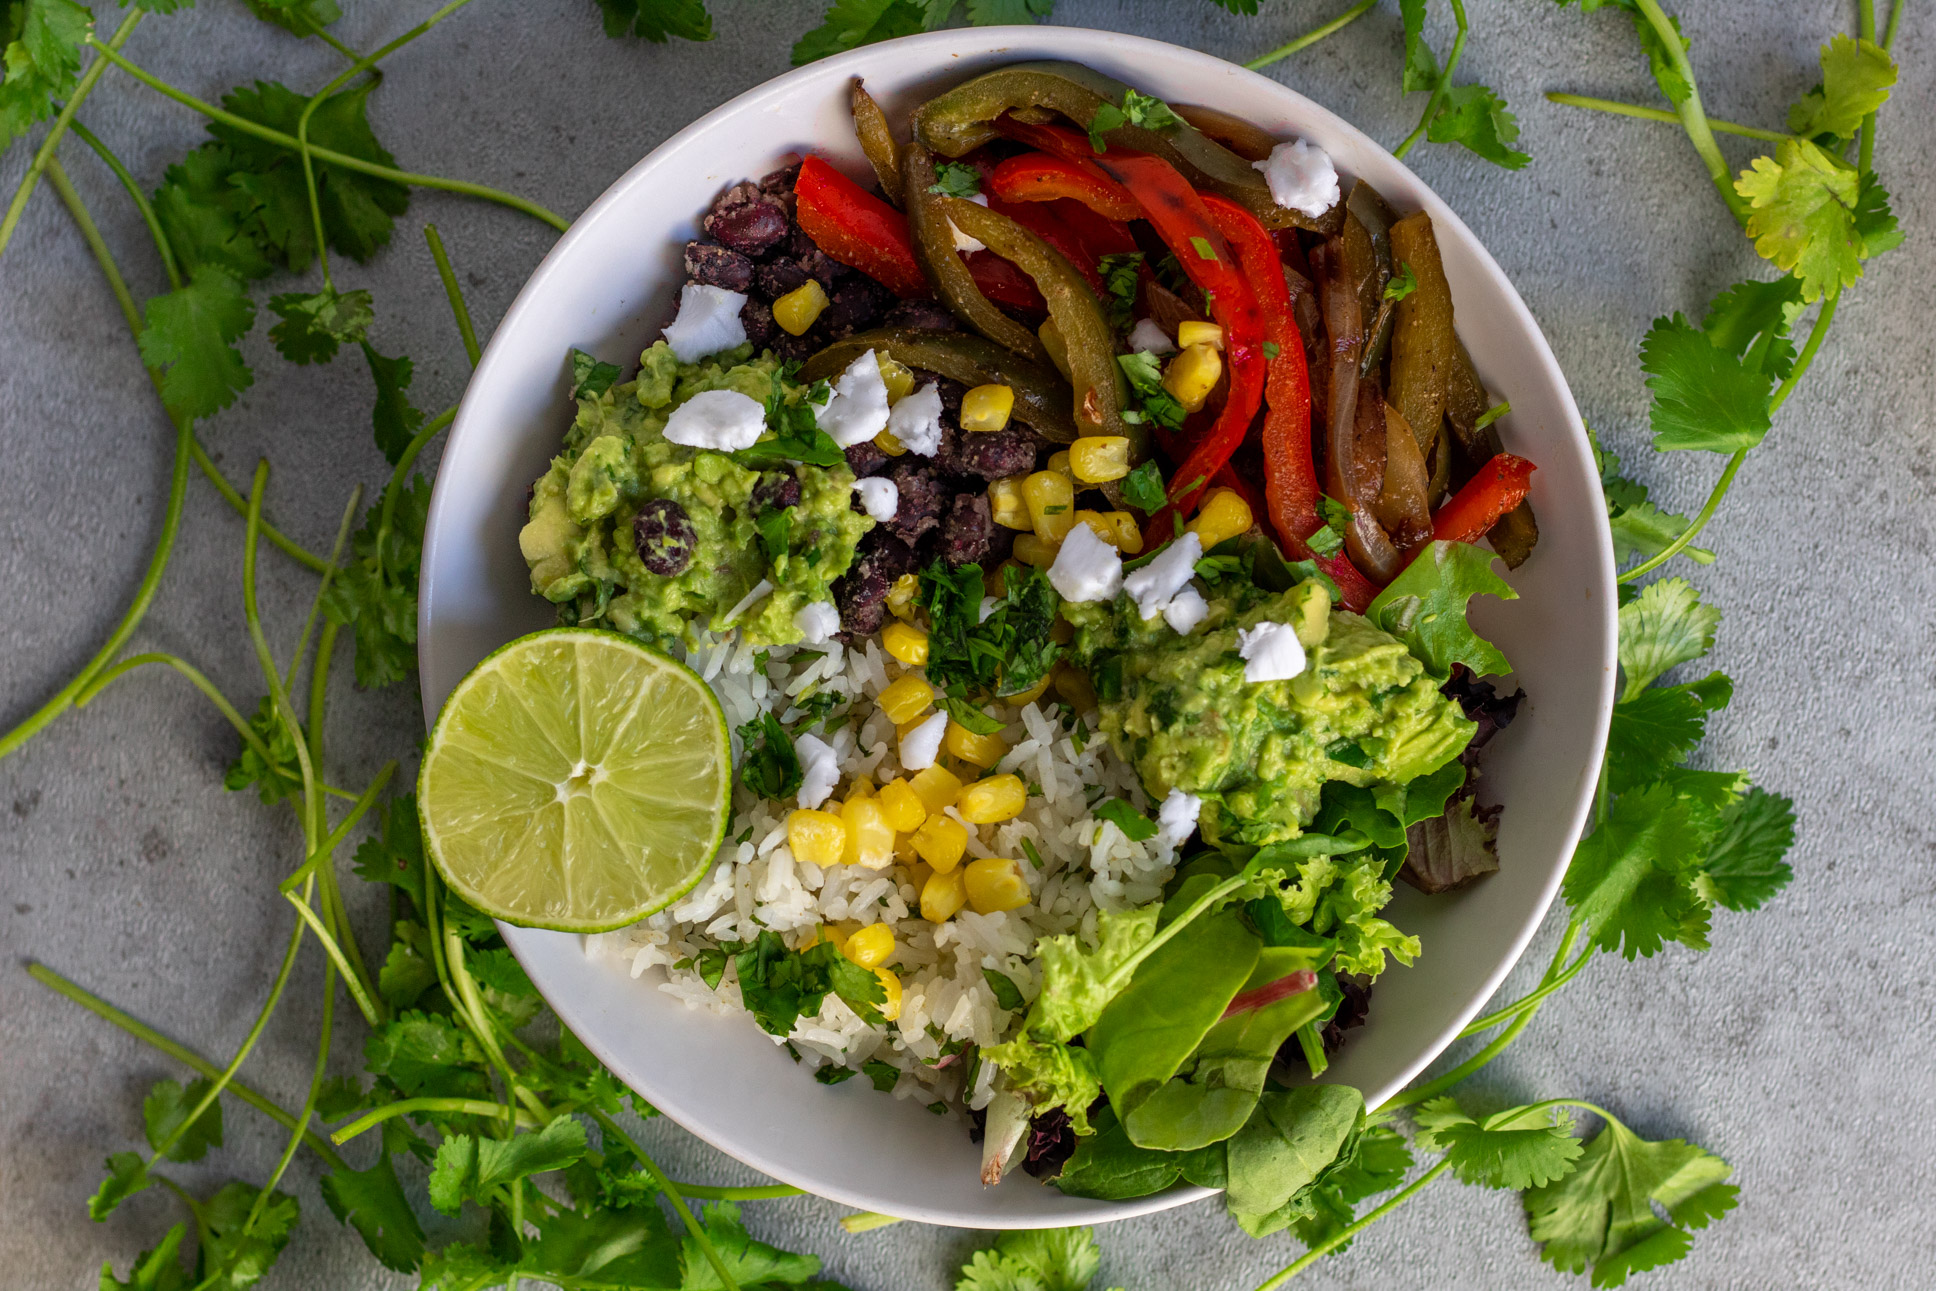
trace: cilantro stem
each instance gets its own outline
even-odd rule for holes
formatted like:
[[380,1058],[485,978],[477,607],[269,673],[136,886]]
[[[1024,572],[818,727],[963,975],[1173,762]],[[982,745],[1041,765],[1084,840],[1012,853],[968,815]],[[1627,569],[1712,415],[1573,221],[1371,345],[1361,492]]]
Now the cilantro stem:
[[[31,962],[25,966],[27,974],[45,986],[66,997],[142,1042],[172,1057],[199,1074],[212,1080],[221,1075],[221,1070],[211,1061],[134,1018],[43,964]],[[300,1123],[279,1105],[242,1081],[231,1078],[227,1083],[228,1092],[287,1128],[295,1129]],[[305,1144],[332,1168],[346,1168],[346,1163],[325,1138],[306,1128],[303,1132]]]
[[1673,70],[1685,84],[1688,92],[1676,105],[1679,120],[1727,207],[1739,222],[1745,225],[1748,208],[1745,199],[1735,190],[1733,173],[1720,149],[1704,110],[1695,76],[1680,34],[1655,0],[1633,0],[1636,9],[1652,29]]
[[842,1217],[838,1222],[842,1229],[852,1235],[905,1222],[899,1217],[873,1212],[862,1211]]
[[254,731],[226,697],[203,673],[178,656],[161,652],[149,652],[130,657],[97,674],[75,696],[75,708],[84,708],[117,679],[141,667],[152,664],[164,664],[184,676],[213,704],[253,751],[269,765],[274,765],[274,759],[268,747]]
[[445,290],[468,358],[473,369],[478,365],[481,354],[473,324],[460,286],[438,230],[434,224],[425,224],[424,233]]
[[1451,0],[1456,24],[1456,35],[1446,62],[1417,126],[1392,154],[1396,158],[1402,160],[1416,143],[1424,137],[1450,89],[1453,75],[1460,61],[1469,33],[1469,24],[1462,0]]
[[1890,17],[1883,34],[1881,45],[1885,51],[1891,51],[1896,37],[1898,26],[1905,4],[1905,0],[1894,0],[1891,10]]
[[[55,119],[19,183],[4,216],[0,221],[0,254],[4,254],[32,193],[43,174],[54,163],[56,150],[80,106],[88,98],[109,64],[98,57],[80,77],[73,91]],[[137,6],[130,10],[104,47],[90,36],[86,42],[100,50],[118,50],[130,37],[146,12],[145,7]]]
[[317,774],[303,730],[277,668],[260,619],[256,591],[256,559],[259,546],[260,512],[269,474],[268,460],[259,459],[253,476],[246,515],[242,575],[244,621],[264,680],[273,710],[288,730],[302,779],[303,797],[302,820],[307,848],[316,846]]
[[499,1044],[475,982],[464,964],[464,942],[459,934],[446,928],[444,933],[446,965],[459,997],[461,1019],[473,1033],[504,1080],[506,1088],[506,1115],[515,1115],[515,1098],[522,1098],[529,1110],[543,1122],[550,1120],[550,1113],[538,1097],[518,1082]]
[[742,1187],[701,1185],[677,1182],[672,1185],[684,1196],[690,1199],[739,1202],[744,1201],[775,1200],[808,1195],[804,1190],[788,1185],[781,1184]]
[[[1749,450],[1742,448],[1733,453],[1702,508],[1689,525],[1655,556],[1619,575],[1617,582],[1630,583],[1663,564],[1690,544],[1713,517],[1732,484]],[[1839,299],[1839,293],[1824,300],[1802,350],[1787,377],[1771,396],[1769,410],[1771,415],[1781,407],[1812,363],[1834,318]]]
[[295,677],[308,650],[308,644],[321,615],[325,596],[334,576],[339,570],[342,552],[347,543],[354,517],[362,496],[362,487],[359,482],[353,489],[341,519],[328,561],[312,599],[311,607],[290,664],[285,683],[286,687],[294,687]]
[[278,885],[279,892],[288,895],[319,866],[323,864],[379,797],[398,767],[397,761],[391,760],[383,766],[343,819],[308,856],[300,867]]
[[1409,1200],[1448,1169],[1451,1161],[1443,1158],[1417,1179],[1376,1208],[1308,1250],[1305,1254],[1259,1286],[1255,1291],[1273,1291],[1334,1250],[1350,1240]]
[[288,892],[285,896],[302,921],[316,935],[327,956],[344,975],[346,985],[370,1027],[375,1028],[384,1021],[384,1010],[369,994],[353,973],[343,951],[321,918],[302,895]]
[[[399,170],[314,145],[309,150],[314,157],[328,163],[403,185],[453,192],[489,201],[517,210],[562,232],[571,227],[566,219],[536,203],[499,189],[468,181]],[[153,75],[92,38],[87,43],[144,85],[206,117],[293,152],[302,151],[299,139],[201,100]]]
[[86,144],[109,169],[124,188],[146,225],[156,246],[172,289],[178,290],[185,284],[171,245],[159,223],[151,202],[117,155],[77,118],[70,123],[71,131]]
[[[389,1119],[399,1116],[426,1113],[468,1115],[501,1120],[508,1115],[504,1105],[488,1100],[451,1097],[420,1097],[401,1100],[383,1105],[331,1133],[328,1137],[333,1144],[342,1145]],[[520,1116],[517,1123],[534,1129],[540,1122],[526,1116]]]
[[[247,502],[221,472],[219,467],[209,456],[197,438],[191,444],[190,450],[194,461],[225,502],[239,515],[247,516]],[[265,519],[260,522],[263,538],[305,567],[319,574],[327,570],[329,562],[296,543]]]
[[[1680,124],[1680,117],[1668,110],[1564,92],[1548,92],[1544,97],[1553,103],[1668,124]],[[1737,136],[1778,143],[1792,138],[1790,134],[1709,118],[1708,125],[1712,130]]]
[[1352,7],[1335,18],[1244,64],[1247,69],[1258,70],[1315,44],[1349,25],[1377,5],[1377,0],[1359,0]]
[[[1872,166],[1877,113],[1873,111],[1865,115],[1861,125],[1858,149],[1858,175],[1868,172]],[[1859,0],[1857,7],[1859,38],[1874,43],[1876,39],[1876,23],[1873,0]]]
[[[153,601],[172,554],[183,510],[192,437],[191,422],[175,419],[176,445],[168,492],[159,535],[134,596],[107,640],[65,685],[24,720],[0,737],[0,759],[18,749],[68,708],[98,673],[108,666],[134,633]],[[98,230],[58,162],[50,153],[45,164],[48,178],[71,213],[126,311],[132,302]]]
[[323,980],[323,1004],[317,1055],[307,1093],[282,1154],[268,1179],[262,1186],[244,1221],[242,1231],[246,1233],[251,1230],[303,1142],[307,1127],[321,1093],[332,1043],[336,987],[333,966],[325,963]]
[[428,441],[453,422],[458,406],[453,405],[426,423],[409,442],[401,454],[382,495],[378,528],[373,549],[378,574],[388,574],[384,564],[399,497],[406,476]]
[[594,1107],[586,1109],[586,1113],[598,1124],[603,1132],[617,1137],[627,1146],[666,1197],[717,1274],[725,1291],[739,1291],[739,1287],[705,1229],[696,1220],[675,1183],[669,1178],[635,1140],[606,1113]]
[[1459,1038],[1463,1039],[1483,1032],[1517,1015],[1555,993],[1573,980],[1595,956],[1595,950],[1590,948],[1577,959],[1556,975],[1550,974],[1540,986],[1524,997],[1469,1024],[1460,1034]]

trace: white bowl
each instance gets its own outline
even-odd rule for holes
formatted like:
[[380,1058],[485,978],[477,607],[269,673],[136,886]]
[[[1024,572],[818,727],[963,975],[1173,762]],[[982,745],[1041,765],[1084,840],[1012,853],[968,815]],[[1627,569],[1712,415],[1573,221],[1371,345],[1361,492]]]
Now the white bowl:
[[[1501,871],[1462,893],[1428,899],[1401,884],[1390,917],[1424,943],[1418,965],[1380,978],[1369,1024],[1354,1033],[1326,1079],[1359,1087],[1374,1106],[1412,1080],[1457,1034],[1499,985],[1541,922],[1584,823],[1613,700],[1615,627],[1612,554],[1587,438],[1563,377],[1534,319],[1494,261],[1455,214],[1404,166],[1348,123],[1278,83],[1207,55],[1159,42],[1100,31],[1041,27],[944,31],[868,47],[794,71],[745,93],[686,128],[633,167],[576,221],[529,280],[492,338],[465,395],[437,476],[422,566],[419,655],[426,721],[465,672],[502,642],[552,622],[551,608],[531,594],[516,540],[529,483],[544,470],[571,418],[565,355],[573,345],[629,367],[668,318],[683,276],[682,247],[718,190],[814,150],[858,177],[868,174],[848,119],[848,85],[860,75],[896,122],[917,102],[982,70],[1026,58],[1078,60],[1170,101],[1211,105],[1323,147],[1346,176],[1367,178],[1398,209],[1431,212],[1464,337],[1486,386],[1514,406],[1499,427],[1510,449],[1539,463],[1531,494],[1543,531],[1536,555],[1510,578],[1521,599],[1474,602],[1473,619],[1513,660],[1528,698],[1515,725],[1488,750],[1483,794],[1506,805],[1499,838]],[[746,1019],[693,1012],[613,962],[588,960],[576,935],[504,927],[505,938],[557,1013],[615,1073],[683,1127],[763,1173],[848,1205],[925,1222],[983,1228],[1038,1227],[1117,1220],[1208,1196],[1195,1188],[1117,1204],[1067,1197],[1019,1172],[991,1190],[977,1181],[978,1151],[959,1122],[874,1092],[864,1080],[822,1087]]]

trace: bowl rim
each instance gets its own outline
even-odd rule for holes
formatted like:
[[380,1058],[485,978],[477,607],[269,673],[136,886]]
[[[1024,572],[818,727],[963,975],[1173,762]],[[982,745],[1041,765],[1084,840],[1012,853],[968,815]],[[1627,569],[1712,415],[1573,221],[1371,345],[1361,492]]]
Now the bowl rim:
[[[1536,318],[1486,246],[1456,212],[1410,168],[1352,123],[1282,82],[1211,54],[1163,40],[1094,28],[1045,25],[959,28],[913,35],[858,48],[791,69],[745,90],[674,132],[620,175],[574,219],[526,281],[494,330],[468,382],[447,439],[426,521],[418,620],[419,689],[427,723],[436,719],[423,666],[432,647],[435,603],[430,576],[441,551],[440,515],[450,506],[442,468],[481,417],[475,396],[480,379],[524,313],[533,309],[596,223],[611,216],[665,159],[704,140],[725,121],[771,99],[785,98],[803,81],[823,79],[837,84],[889,46],[936,70],[949,58],[977,59],[1015,51],[1017,59],[1053,57],[1058,46],[1076,60],[1100,42],[1130,57],[1142,53],[1160,57],[1179,70],[1230,76],[1280,100],[1301,135],[1314,126],[1346,138],[1401,171],[1415,184],[1437,227],[1451,226],[1500,300],[1534,340],[1525,357],[1558,395],[1564,424],[1553,433],[1584,461],[1591,461],[1590,441],[1568,383]],[[1615,567],[1609,525],[1601,522],[1587,582],[1600,622],[1600,668],[1592,705],[1596,754],[1582,776],[1563,834],[1562,857],[1543,879],[1543,889],[1521,923],[1501,940],[1505,952],[1469,999],[1389,1084],[1393,1093],[1406,1086],[1443,1053],[1514,969],[1549,912],[1588,817],[1613,707],[1617,632]],[[981,1228],[1065,1226],[1133,1218],[1211,1197],[1221,1190],[1184,1185],[1151,1196],[1121,1201],[1089,1201],[1087,1207],[1024,1220],[996,1215],[963,1216],[910,1201],[861,1195],[821,1182],[768,1158],[755,1142],[727,1139],[689,1125],[676,1099],[653,1094],[653,1105],[696,1137],[757,1171],[836,1202],[920,1222]],[[583,1043],[615,1072],[626,1066],[597,1033],[574,1029]],[[534,931],[500,923],[498,928],[521,963],[534,951],[520,940]],[[572,1009],[546,1000],[567,1023]]]

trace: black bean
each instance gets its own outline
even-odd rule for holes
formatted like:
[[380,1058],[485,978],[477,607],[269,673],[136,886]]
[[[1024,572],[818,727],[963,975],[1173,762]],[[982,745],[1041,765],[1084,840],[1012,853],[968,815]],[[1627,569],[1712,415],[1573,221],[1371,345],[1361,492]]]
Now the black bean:
[[685,247],[685,265],[688,276],[698,283],[743,293],[752,282],[754,266],[747,256],[724,247],[692,240]]
[[768,300],[775,300],[805,284],[811,276],[795,257],[780,257],[759,265],[753,272],[754,289],[762,297]]
[[943,438],[936,460],[943,470],[951,474],[993,480],[1032,471],[1045,440],[1026,427],[1015,424],[997,432],[969,432],[961,430],[952,418],[944,418]]
[[799,257],[800,264],[807,274],[821,283],[822,287],[832,292],[837,278],[847,274],[848,267],[832,258],[815,246],[813,249]]
[[653,499],[644,504],[636,515],[633,526],[635,548],[641,561],[649,572],[669,577],[679,575],[689,566],[696,548],[696,531],[683,507],[672,499]]
[[724,246],[749,256],[761,256],[790,233],[790,223],[787,209],[781,201],[750,183],[741,183],[730,188],[716,202],[702,222],[705,231]]
[[814,329],[801,336],[794,336],[777,327],[767,343],[776,357],[783,361],[804,361],[826,345],[825,334],[818,329]]
[[939,556],[951,567],[972,563],[990,565],[1006,558],[1007,550],[998,550],[1012,545],[1012,533],[994,523],[990,504],[986,493],[965,493],[956,494],[940,527]]
[[888,471],[888,478],[894,482],[899,493],[897,513],[886,525],[905,542],[913,545],[924,535],[938,526],[949,499],[949,491],[928,463],[918,458],[904,457],[895,461]]
[[789,508],[799,505],[802,495],[800,482],[792,470],[784,468],[763,473],[750,498],[751,507],[756,515],[767,510]]
[[960,324],[951,311],[938,302],[930,299],[902,300],[889,308],[883,321],[884,326],[908,329],[952,331],[960,329]]
[[897,580],[915,569],[914,551],[884,527],[877,526],[861,539],[855,560],[848,572],[832,588],[844,631],[864,636],[878,631],[886,618],[885,598]]
[[844,451],[847,462],[857,479],[879,474],[885,470],[892,459],[870,440],[847,447]]
[[844,277],[833,292],[829,305],[818,320],[826,326],[834,339],[841,339],[858,330],[872,326],[894,298],[887,289],[864,274],[854,273]]
[[756,347],[766,347],[780,330],[775,322],[770,305],[750,295],[740,312],[740,317],[750,342]]

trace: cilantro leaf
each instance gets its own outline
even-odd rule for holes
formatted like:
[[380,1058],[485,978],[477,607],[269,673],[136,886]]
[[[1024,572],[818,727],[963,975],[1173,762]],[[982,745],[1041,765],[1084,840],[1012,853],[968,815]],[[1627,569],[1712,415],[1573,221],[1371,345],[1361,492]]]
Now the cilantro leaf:
[[989,986],[999,1007],[1018,1012],[1026,1008],[1026,1002],[1020,989],[1010,977],[993,968],[984,967],[982,971],[984,979]]
[[241,1291],[259,1281],[271,1268],[288,1241],[300,1214],[296,1198],[275,1191],[250,1223],[261,1189],[235,1180],[222,1187],[205,1205],[187,1199],[202,1236],[198,1259],[199,1287],[212,1291]]
[[1682,578],[1667,578],[1647,585],[1634,599],[1619,609],[1618,659],[1626,684],[1622,699],[1631,699],[1667,670],[1705,655],[1712,647],[1721,616],[1720,609],[1702,604],[1696,590]]
[[1136,416],[1173,430],[1180,429],[1187,415],[1182,405],[1162,384],[1162,370],[1155,354],[1149,350],[1120,355],[1117,360],[1142,408]]
[[846,460],[843,450],[816,422],[813,408],[824,403],[828,386],[820,381],[802,399],[788,400],[782,383],[776,381],[766,407],[766,422],[775,433],[774,438],[761,440],[750,447],[730,454],[738,464],[752,470],[772,469],[794,461],[824,467],[844,465]]
[[1610,787],[1616,792],[1660,780],[1692,751],[1704,734],[1709,707],[1693,688],[1684,687],[1650,687],[1616,704],[1612,716],[1606,753]]
[[66,98],[74,88],[80,64],[80,47],[90,34],[93,22],[90,11],[71,0],[24,0],[0,12],[0,32],[12,36],[4,50],[4,78],[0,80],[0,153],[38,122],[54,115],[53,100]]
[[146,1161],[137,1153],[125,1151],[113,1153],[104,1160],[109,1173],[88,1201],[88,1211],[91,1218],[98,1222],[106,1219],[123,1201],[150,1186],[155,1180],[149,1175]]
[[1859,234],[1856,223],[1861,178],[1855,170],[1809,140],[1789,139],[1779,145],[1775,155],[1758,157],[1737,178],[1734,189],[1750,203],[1747,230],[1759,255],[1801,279],[1803,299],[1812,302],[1825,295],[1833,295],[1862,275],[1861,262],[1888,246],[1872,249],[1867,239]]
[[220,268],[245,281],[267,276],[274,266],[268,254],[249,226],[255,206],[246,193],[229,182],[237,164],[225,145],[211,141],[191,151],[178,163],[167,168],[153,199],[154,210],[182,269],[192,277],[209,265]]
[[[1589,425],[1588,434],[1599,470],[1616,560],[1624,561],[1635,555],[1650,557],[1662,550],[1685,530],[1691,522],[1685,516],[1664,511],[1650,501],[1647,487],[1621,475],[1619,457],[1603,448]],[[1701,564],[1713,563],[1714,553],[1704,548],[1689,546],[1682,549],[1684,554]]]
[[[1167,103],[1156,97],[1140,93],[1132,88],[1125,88],[1122,109],[1128,123],[1151,131],[1173,130],[1182,125],[1182,119],[1173,112]],[[1047,0],[1048,5],[1052,5],[1053,0]],[[1048,12],[1045,5],[1043,12]]]
[[1431,543],[1370,603],[1365,615],[1384,630],[1400,638],[1435,677],[1448,677],[1453,663],[1463,663],[1478,675],[1507,673],[1511,667],[1500,650],[1473,632],[1466,620],[1467,602],[1475,595],[1493,595],[1510,601],[1519,594],[1492,570],[1493,553],[1468,544],[1437,541]]
[[1443,1150],[1455,1174],[1466,1184],[1491,1188],[1521,1190],[1563,1178],[1583,1151],[1580,1143],[1571,1132],[1571,1120],[1559,1109],[1510,1108],[1478,1121],[1466,1114],[1451,1096],[1442,1096],[1420,1105],[1415,1116],[1422,1130],[1417,1139],[1422,1149]]
[[[703,1212],[702,1224],[727,1270],[741,1287],[797,1287],[820,1272],[821,1262],[817,1256],[785,1252],[753,1238],[742,1225],[738,1206],[721,1202]],[[723,1285],[717,1272],[691,1235],[686,1235],[682,1249],[683,1276],[679,1291],[720,1291]]]
[[187,1232],[186,1226],[179,1223],[171,1227],[160,1243],[152,1249],[141,1253],[130,1268],[128,1281],[123,1282],[113,1276],[111,1263],[103,1263],[98,1291],[188,1291],[193,1281],[180,1264],[179,1253]]
[[803,780],[803,772],[792,742],[775,714],[770,711],[736,729],[745,752],[740,771],[742,784],[752,792],[768,799],[788,799],[798,791]]
[[[1342,1155],[1333,1167],[1322,1174],[1308,1196],[1311,1212],[1292,1221],[1298,1237],[1308,1248],[1322,1244],[1354,1223],[1357,1203],[1398,1186],[1413,1164],[1413,1156],[1403,1136],[1387,1125],[1367,1126],[1347,1155]],[[1349,1248],[1348,1240],[1333,1248],[1335,1254]]]
[[1485,85],[1471,84],[1449,88],[1427,130],[1427,139],[1436,143],[1455,142],[1461,144],[1482,158],[1509,170],[1520,170],[1531,161],[1530,156],[1509,146],[1519,137],[1520,129],[1516,118],[1508,109],[1504,99]]
[[[798,66],[864,45],[916,33],[945,21],[945,13],[931,22],[923,5],[914,0],[835,0],[825,12],[821,24],[803,35],[791,49],[791,62]],[[951,0],[945,8],[951,11],[954,6]]]
[[392,800],[380,831],[374,832],[360,843],[354,855],[354,872],[364,880],[391,884],[409,896],[418,911],[425,907],[422,835],[413,795],[405,794]]
[[[1614,0],[1623,8],[1628,10],[1641,45],[1648,58],[1651,73],[1666,99],[1677,105],[1687,101],[1693,93],[1693,87],[1677,67],[1671,52],[1655,27],[1631,0]],[[1692,46],[1689,40],[1682,32],[1678,17],[1670,14],[1668,19],[1683,54]]]
[[604,29],[608,37],[618,38],[631,34],[655,43],[666,43],[671,36],[694,41],[710,41],[714,35],[711,18],[704,0],[595,0],[603,16]]
[[1428,0],[1400,0],[1404,40],[1404,60],[1401,81],[1401,89],[1407,93],[1432,90],[1440,79],[1439,62],[1422,35]]
[[1000,733],[1004,728],[1005,724],[968,700],[952,696],[943,695],[936,698],[936,704],[947,713],[951,721],[976,735],[991,735]]
[[563,1169],[585,1154],[587,1141],[584,1125],[569,1115],[561,1115],[539,1130],[517,1133],[504,1140],[465,1134],[447,1136],[438,1150],[427,1186],[431,1204],[446,1215],[456,1215],[465,1199],[488,1205],[496,1188],[531,1175]]
[[1770,428],[1769,397],[1775,374],[1753,369],[1681,315],[1656,319],[1641,346],[1641,362],[1654,397],[1650,417],[1657,451],[1698,450],[1728,453],[1757,446]]
[[570,353],[572,381],[571,397],[575,400],[600,397],[620,379],[622,371],[618,365],[602,361],[575,347]]
[[[223,1121],[220,1098],[212,1101],[192,1123],[187,1121],[188,1114],[207,1094],[212,1085],[205,1077],[190,1083],[185,1089],[175,1081],[163,1079],[154,1086],[143,1102],[144,1129],[149,1146],[171,1160],[187,1163],[200,1160],[210,1147],[221,1147],[223,1142]],[[164,1142],[170,1145],[163,1151]]]
[[1104,101],[1094,112],[1086,129],[1092,149],[1099,154],[1107,151],[1106,134],[1129,122],[1127,115],[1118,105]]
[[1587,926],[1594,944],[1606,950],[1619,950],[1630,961],[1637,955],[1651,957],[1667,941],[1678,941],[1694,949],[1706,949],[1707,905],[1697,886],[1701,867],[1719,828],[1719,816],[1711,807],[1676,793],[1670,785],[1658,784],[1614,797],[1602,823],[1578,845],[1563,882],[1564,896]]
[[1127,801],[1112,797],[1093,808],[1094,816],[1112,823],[1132,842],[1144,841],[1156,835],[1157,825]]
[[400,488],[388,531],[383,530],[382,519],[387,488],[367,510],[364,524],[351,541],[356,559],[340,571],[327,591],[323,605],[332,623],[353,628],[356,643],[355,674],[359,687],[374,688],[402,680],[415,670],[417,579],[430,494],[430,484],[419,473]]
[[1136,465],[1122,480],[1120,486],[1124,497],[1130,504],[1147,513],[1154,514],[1167,504],[1167,494],[1160,468],[1153,458]]
[[1413,293],[1418,288],[1418,279],[1412,266],[1407,262],[1401,262],[1399,269],[1388,281],[1383,292],[1383,298],[1392,301],[1401,301]]
[[1860,178],[1852,228],[1866,258],[1880,255],[1900,245],[1904,236],[1889,205],[1889,196],[1873,172],[1864,172]]
[[1043,1230],[1019,1230],[1002,1233],[992,1247],[974,1252],[957,1281],[955,1291],[1086,1291],[1100,1266],[1100,1249],[1092,1229],[1084,1227]]
[[1724,1181],[1733,1173],[1726,1161],[1681,1140],[1646,1142],[1611,1118],[1587,1145],[1569,1175],[1526,1192],[1524,1199],[1531,1238],[1543,1244],[1541,1257],[1560,1272],[1592,1271],[1595,1287],[1622,1286],[1629,1274],[1681,1259],[1691,1245],[1689,1230],[1699,1230],[1735,1206],[1738,1189]]
[[1795,817],[1790,799],[1755,788],[1723,810],[1719,834],[1706,858],[1700,889],[1707,900],[1734,911],[1753,911],[1761,906],[1792,879],[1792,869],[1783,859],[1794,841]]
[[372,416],[373,436],[378,447],[390,464],[396,464],[411,441],[422,427],[424,416],[409,400],[408,391],[413,379],[414,365],[408,357],[387,358],[364,340],[361,345],[376,388],[376,396]]
[[1768,282],[1748,280],[1726,289],[1710,303],[1702,325],[1710,340],[1722,350],[1741,358],[1748,371],[1765,373],[1779,381],[1791,373],[1796,355],[1790,332],[1803,308],[1800,282],[1791,275]]
[[937,182],[929,187],[930,192],[958,198],[971,198],[981,193],[981,174],[973,165],[954,162],[943,162],[936,167]]
[[381,1023],[365,1040],[366,1068],[373,1074],[384,1077],[406,1096],[490,1097],[489,1086],[483,1074],[484,1055],[470,1035],[443,1015],[410,1010]]
[[[244,0],[248,8],[260,20],[280,27],[299,37],[307,37],[316,29],[329,26],[340,19],[342,14],[335,0]],[[194,0],[160,0],[160,3],[188,5]],[[157,0],[144,0],[144,5],[152,10],[158,7]]]
[[171,416],[186,421],[200,420],[230,406],[238,393],[252,385],[253,375],[233,343],[252,328],[256,309],[237,279],[223,269],[205,265],[185,286],[148,301],[145,326],[138,339],[144,364],[161,372],[161,396]]
[[1134,324],[1134,308],[1139,289],[1139,271],[1146,257],[1140,252],[1105,255],[1098,263],[1098,271],[1104,284],[1106,295],[1103,303],[1112,328],[1119,333],[1127,333]]
[[289,361],[303,365],[333,360],[341,344],[363,342],[374,317],[370,291],[354,290],[343,295],[328,287],[314,294],[286,293],[270,297],[269,307],[282,321],[271,328],[269,335],[279,352]]
[[226,771],[223,784],[226,789],[235,792],[255,785],[263,804],[272,805],[280,801],[301,798],[302,784],[293,736],[278,714],[271,698],[264,695],[248,725],[268,749],[273,761],[267,762],[245,741],[236,760]]
[[[970,24],[978,26],[1003,25],[1024,25],[1038,22],[1052,13],[1056,0],[966,0],[966,13]],[[929,0],[930,9],[935,7],[934,0]],[[947,8],[952,9],[952,0],[948,0]]]
[[368,1170],[356,1171],[345,1166],[327,1171],[320,1180],[320,1190],[325,1202],[338,1221],[354,1228],[378,1262],[397,1272],[415,1271],[425,1252],[424,1233],[398,1181],[390,1156],[385,1152]]
[[1867,39],[1858,40],[1837,32],[1819,52],[1823,77],[1821,87],[1807,94],[1790,109],[1788,120],[1791,132],[1804,137],[1832,136],[1839,139],[1852,138],[1861,126],[1863,118],[1881,108],[1898,78],[1898,68],[1889,53]]

